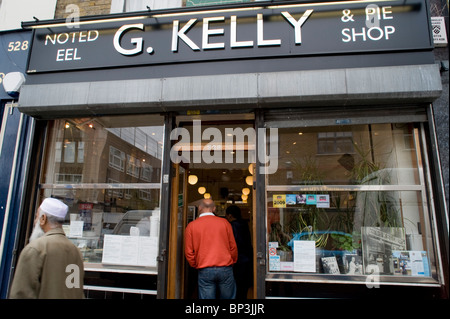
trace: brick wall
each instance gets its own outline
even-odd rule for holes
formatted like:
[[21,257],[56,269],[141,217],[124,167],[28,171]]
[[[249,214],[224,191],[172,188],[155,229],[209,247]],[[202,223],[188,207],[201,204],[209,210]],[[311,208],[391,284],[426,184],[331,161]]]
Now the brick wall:
[[84,16],[106,14],[110,14],[111,0],[58,0],[57,2],[55,16],[56,19],[62,18],[66,18],[70,13],[66,13],[66,8],[69,4],[73,4],[78,6],[80,11],[80,16]]
[[[111,0],[58,0],[56,8],[55,17],[56,19],[65,18],[71,13],[66,13],[66,8],[69,4],[73,4],[78,6],[80,10],[80,16],[85,16],[105,14],[109,14],[111,6]],[[197,6],[212,4],[221,4],[234,3],[251,2],[255,0],[182,0],[181,6]],[[159,1],[165,1],[163,0],[156,0]]]

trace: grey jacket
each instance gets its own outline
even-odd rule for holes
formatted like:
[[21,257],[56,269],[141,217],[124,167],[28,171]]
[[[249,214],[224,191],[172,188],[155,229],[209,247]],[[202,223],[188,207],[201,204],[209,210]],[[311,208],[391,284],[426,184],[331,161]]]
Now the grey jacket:
[[83,288],[84,272],[83,261],[80,250],[66,237],[64,232],[60,227],[49,231],[43,236],[29,243],[22,251],[19,258],[10,292],[10,299],[77,299],[84,298]]

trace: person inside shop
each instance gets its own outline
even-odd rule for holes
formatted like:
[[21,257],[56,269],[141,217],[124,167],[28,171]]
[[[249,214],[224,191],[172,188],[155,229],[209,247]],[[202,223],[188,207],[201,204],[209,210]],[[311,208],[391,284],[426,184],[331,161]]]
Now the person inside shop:
[[215,202],[210,198],[208,199],[203,199],[199,205],[199,218],[188,224],[185,231],[185,256],[190,266],[198,270],[198,295],[200,299],[236,299],[236,285],[233,273],[233,265],[237,262],[238,254],[236,243],[231,225],[226,219],[215,216]]
[[248,291],[252,284],[253,275],[252,268],[253,252],[249,227],[247,222],[242,219],[241,211],[239,207],[235,205],[232,205],[227,208],[225,217],[230,223],[232,227],[238,251],[238,258],[236,263],[233,267],[233,271],[235,278],[237,291],[236,295],[236,299],[246,299]]
[[20,254],[10,292],[9,298],[14,299],[80,299],[84,298],[83,288],[84,272],[82,255],[80,251],[66,236],[62,228],[69,207],[59,200],[54,198],[46,198],[39,207],[36,213],[34,225],[29,244],[25,246]]

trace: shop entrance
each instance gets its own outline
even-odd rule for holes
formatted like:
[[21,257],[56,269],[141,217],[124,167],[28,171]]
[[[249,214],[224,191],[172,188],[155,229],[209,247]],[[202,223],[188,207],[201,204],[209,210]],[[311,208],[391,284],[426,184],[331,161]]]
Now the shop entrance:
[[[227,208],[231,206],[238,206],[242,218],[248,226],[250,234],[251,245],[255,248],[255,228],[256,208],[255,193],[253,181],[255,150],[255,144],[252,133],[254,129],[254,122],[249,115],[249,119],[236,121],[230,120],[213,121],[204,117],[194,119],[189,117],[177,118],[177,127],[173,133],[172,139],[174,142],[172,148],[172,177],[170,231],[168,267],[167,298],[197,299],[197,271],[189,266],[184,256],[184,231],[187,225],[198,217],[198,205],[201,199],[211,197],[216,205],[216,215],[225,218]],[[251,278],[247,292],[247,298],[254,298],[253,282],[254,272],[252,266],[251,271]],[[254,250],[250,256],[253,265],[254,255]]]

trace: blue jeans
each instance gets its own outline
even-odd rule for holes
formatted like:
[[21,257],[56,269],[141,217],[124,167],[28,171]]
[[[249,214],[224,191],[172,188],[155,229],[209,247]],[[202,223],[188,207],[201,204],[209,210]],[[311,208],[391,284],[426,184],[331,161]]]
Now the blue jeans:
[[215,299],[217,294],[220,299],[235,299],[236,295],[236,286],[233,274],[233,268],[230,266],[226,267],[211,267],[203,268],[198,270],[198,281],[199,299]]

